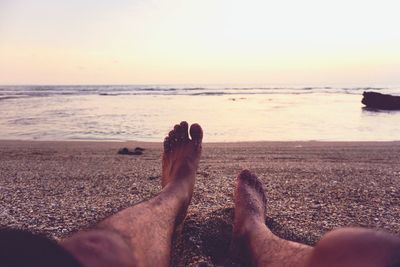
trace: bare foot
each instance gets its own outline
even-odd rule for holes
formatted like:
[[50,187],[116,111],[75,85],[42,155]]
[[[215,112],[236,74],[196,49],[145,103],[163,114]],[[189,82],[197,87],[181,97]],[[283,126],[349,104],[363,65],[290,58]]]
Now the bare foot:
[[165,188],[167,187],[176,189],[176,194],[180,194],[185,202],[182,213],[186,215],[187,206],[189,205],[192,196],[195,180],[195,176],[200,158],[203,133],[202,128],[197,124],[192,124],[190,128],[190,140],[188,133],[188,123],[184,121],[179,124],[175,125],[173,130],[170,131],[168,136],[164,139],[164,149],[162,163],[162,187]]
[[245,234],[249,227],[250,229],[254,227],[254,223],[259,223],[264,224],[265,222],[266,198],[262,184],[258,178],[248,170],[244,170],[237,176],[237,181],[235,193],[235,209],[234,232],[236,234]]
[[234,201],[235,203],[234,222],[232,238],[230,249],[230,252],[233,259],[245,265],[249,264],[250,260],[249,241],[250,240],[252,231],[259,228],[266,229],[265,222],[266,198],[262,184],[257,177],[248,170],[243,170],[238,176],[236,180],[236,185]]

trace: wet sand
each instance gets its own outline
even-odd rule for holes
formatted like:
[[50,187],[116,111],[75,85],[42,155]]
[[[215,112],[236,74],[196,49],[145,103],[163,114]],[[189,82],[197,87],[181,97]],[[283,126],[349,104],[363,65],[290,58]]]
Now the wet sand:
[[[178,230],[174,244],[173,266],[184,266],[202,264],[214,266],[232,263],[227,256],[232,226],[233,206],[233,190],[237,173],[244,168],[248,168],[259,176],[264,184],[268,199],[266,224],[278,235],[284,238],[312,245],[326,232],[337,227],[356,226],[382,229],[395,234],[400,233],[400,142],[252,142],[248,143],[204,143],[193,199],[184,226]],[[31,141],[0,141],[0,225],[40,232],[54,238],[62,238],[80,229],[86,228],[123,208],[154,196],[160,191],[161,155],[162,143],[128,142],[53,142]],[[123,147],[138,147],[146,148],[142,155],[120,155],[116,152]]]

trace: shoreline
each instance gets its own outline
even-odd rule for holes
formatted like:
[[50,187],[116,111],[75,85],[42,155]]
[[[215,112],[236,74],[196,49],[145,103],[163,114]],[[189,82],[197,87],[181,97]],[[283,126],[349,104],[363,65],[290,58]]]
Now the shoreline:
[[[186,266],[204,262],[212,266],[218,266],[228,259],[227,252],[232,228],[233,208],[233,192],[236,174],[243,168],[249,169],[262,179],[268,199],[266,223],[274,233],[283,238],[312,245],[327,231],[340,227],[354,226],[380,229],[400,235],[400,189],[395,185],[400,184],[400,142],[331,142],[309,141],[285,142],[265,141],[261,142],[250,142],[204,143],[202,156],[196,178],[195,190],[185,223],[174,241],[172,266]],[[15,227],[43,233],[52,238],[62,238],[81,229],[87,228],[121,209],[152,197],[161,190],[160,182],[162,142],[60,141],[22,141],[0,140],[0,215],[0,227]],[[132,147],[139,146],[147,149],[140,156],[118,155],[117,150],[126,146]]]
[[[274,144],[272,143],[281,144],[306,143],[330,143],[345,144],[349,143],[362,144],[385,143],[396,143],[400,144],[400,140],[373,140],[369,141],[359,140],[258,140],[254,141],[218,141],[204,142],[202,143],[211,145],[228,144],[250,144],[254,143],[269,144]],[[32,142],[55,143],[134,143],[155,144],[159,144],[163,141],[153,141],[131,140],[122,140],[112,139],[108,140],[96,139],[78,139],[52,140],[30,139],[0,139],[0,143],[7,142]]]

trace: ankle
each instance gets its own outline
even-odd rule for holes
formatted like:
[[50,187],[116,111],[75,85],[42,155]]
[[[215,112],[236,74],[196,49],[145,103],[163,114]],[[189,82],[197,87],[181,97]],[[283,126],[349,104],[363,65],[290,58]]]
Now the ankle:
[[234,234],[238,236],[241,236],[246,239],[250,237],[252,235],[257,232],[261,229],[267,227],[262,219],[255,216],[250,216],[252,217],[248,217],[243,220],[239,220],[235,221],[234,230]]
[[177,200],[183,208],[187,208],[187,207],[190,203],[192,196],[193,190],[193,186],[187,183],[182,183],[179,181],[172,181],[164,187],[161,192],[162,195],[171,197]]

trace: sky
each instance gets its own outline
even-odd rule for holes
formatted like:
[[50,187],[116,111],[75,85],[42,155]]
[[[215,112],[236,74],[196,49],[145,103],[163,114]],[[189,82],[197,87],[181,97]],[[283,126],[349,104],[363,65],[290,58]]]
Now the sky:
[[222,83],[284,85],[319,85],[400,86],[400,18],[398,14],[400,4],[399,0],[278,0],[59,0],[0,0],[0,84],[218,84]]

